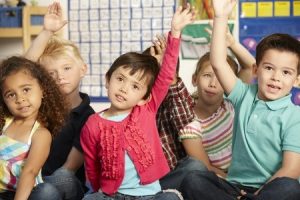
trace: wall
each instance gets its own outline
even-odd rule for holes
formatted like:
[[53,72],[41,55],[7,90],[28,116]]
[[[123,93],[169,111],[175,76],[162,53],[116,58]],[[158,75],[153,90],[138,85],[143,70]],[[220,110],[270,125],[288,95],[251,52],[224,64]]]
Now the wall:
[[[21,39],[2,39],[4,38],[0,39],[0,60],[12,55],[22,55],[23,53],[22,43]],[[180,75],[191,93],[195,90],[194,89],[191,83],[191,77],[195,67],[197,61],[195,60],[181,60],[180,63],[181,63],[180,70]],[[109,106],[109,103],[92,103],[93,108],[97,111],[98,111]],[[38,5],[42,6],[46,6],[53,2],[53,0],[38,0]],[[63,8],[67,8],[67,0],[60,0],[60,2],[63,7]],[[30,0],[23,0],[28,4],[30,4]],[[67,35],[67,30],[65,30],[65,35]]]

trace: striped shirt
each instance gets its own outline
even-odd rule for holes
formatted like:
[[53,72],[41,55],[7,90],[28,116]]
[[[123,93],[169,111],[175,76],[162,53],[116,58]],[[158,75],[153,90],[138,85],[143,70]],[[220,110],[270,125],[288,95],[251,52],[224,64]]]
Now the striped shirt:
[[211,165],[222,170],[226,172],[230,164],[232,152],[231,146],[232,144],[232,137],[234,114],[234,109],[232,105],[228,100],[224,100],[223,104],[221,105],[215,113],[206,119],[196,119],[190,123],[181,130],[179,134],[179,140],[188,139],[193,139],[200,138],[202,141],[205,150],[209,158]]
[[[8,118],[0,136],[0,192],[11,191],[15,191],[21,174],[22,169],[24,166],[30,149],[31,143],[31,139],[33,135],[38,128],[40,124],[36,121],[32,129],[29,137],[27,143],[24,143],[13,139],[5,135],[6,128],[10,125],[13,120]],[[41,173],[35,178],[35,185],[43,182],[42,180]]]

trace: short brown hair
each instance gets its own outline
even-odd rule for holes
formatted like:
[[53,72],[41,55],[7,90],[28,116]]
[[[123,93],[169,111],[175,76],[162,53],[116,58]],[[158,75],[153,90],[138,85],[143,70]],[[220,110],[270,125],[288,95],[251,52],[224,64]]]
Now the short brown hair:
[[155,57],[154,57],[150,55],[142,54],[134,52],[130,52],[122,55],[115,60],[109,69],[106,74],[106,79],[109,81],[111,77],[113,72],[119,68],[122,67],[131,69],[130,74],[131,75],[135,74],[137,72],[142,72],[142,76],[141,79],[142,79],[146,77],[148,81],[148,84],[147,91],[143,99],[147,99],[149,96],[154,83],[159,71],[159,65]]
[[275,33],[267,36],[260,41],[256,48],[256,61],[257,67],[261,61],[267,50],[273,49],[275,50],[291,52],[296,54],[298,58],[298,65],[297,70],[298,70],[297,74],[299,74],[300,72],[300,41],[299,41],[293,37],[287,34],[277,33]]

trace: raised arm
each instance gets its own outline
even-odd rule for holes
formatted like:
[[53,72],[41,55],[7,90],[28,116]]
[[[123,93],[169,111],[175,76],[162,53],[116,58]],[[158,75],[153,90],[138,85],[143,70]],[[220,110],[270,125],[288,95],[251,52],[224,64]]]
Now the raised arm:
[[[228,28],[227,27],[226,40],[226,44],[227,46],[231,51],[237,59],[241,68],[239,71],[237,76],[244,82],[247,83],[251,83],[251,82],[253,78],[253,66],[256,62],[255,59],[249,51],[239,42],[235,40],[235,39]],[[212,35],[212,30],[208,28],[204,29],[211,35]],[[212,21],[209,23],[212,28],[213,26]]]
[[35,39],[32,43],[28,50],[25,53],[25,57],[30,60],[34,61],[38,61],[39,58],[42,54],[45,49],[49,39],[50,39],[53,34],[61,29],[67,22],[66,20],[63,20],[62,14],[62,10],[61,6],[59,2],[55,2],[50,5],[49,6],[47,12],[44,17],[44,22],[43,29]]
[[233,89],[237,80],[237,78],[232,70],[226,60],[227,56],[226,35],[228,18],[236,4],[236,0],[213,0],[213,6],[215,14],[213,25],[213,29],[211,47],[210,61],[218,79],[224,90],[226,94],[229,94]]

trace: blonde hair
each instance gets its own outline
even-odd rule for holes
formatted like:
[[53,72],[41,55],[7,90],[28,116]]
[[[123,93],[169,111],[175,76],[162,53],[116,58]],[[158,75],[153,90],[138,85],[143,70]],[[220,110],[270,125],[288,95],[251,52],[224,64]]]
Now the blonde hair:
[[50,40],[49,40],[45,49],[42,55],[40,56],[39,61],[40,62],[47,58],[55,58],[64,56],[69,58],[69,57],[74,59],[77,61],[84,63],[84,61],[77,46],[72,42],[68,40],[66,40],[60,37],[56,36],[52,36]]
[[[202,69],[203,69],[204,65],[206,62],[210,62],[210,53],[208,52],[201,57],[197,63],[195,71],[192,76],[195,77],[197,77]],[[237,75],[238,71],[238,65],[235,61],[231,56],[227,56],[226,60],[235,74]],[[192,95],[192,96],[194,99],[198,99],[198,93],[196,92],[195,91]]]

